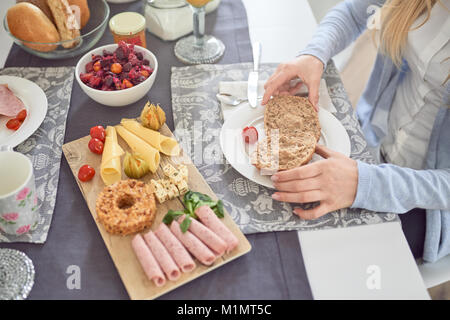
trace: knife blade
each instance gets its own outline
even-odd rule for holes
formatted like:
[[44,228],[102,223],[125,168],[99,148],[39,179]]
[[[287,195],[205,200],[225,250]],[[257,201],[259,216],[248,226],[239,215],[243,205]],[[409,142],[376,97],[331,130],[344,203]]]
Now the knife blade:
[[248,100],[251,107],[255,108],[257,107],[258,87],[259,65],[260,58],[261,52],[261,45],[259,42],[255,42],[254,44],[253,42],[253,60],[254,64],[253,69],[254,70],[249,73],[248,84],[248,91],[247,89]]

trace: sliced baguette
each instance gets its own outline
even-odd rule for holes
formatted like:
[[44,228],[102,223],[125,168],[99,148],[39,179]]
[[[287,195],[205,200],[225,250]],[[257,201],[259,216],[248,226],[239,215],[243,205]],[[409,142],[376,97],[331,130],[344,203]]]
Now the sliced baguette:
[[[74,14],[67,1],[68,0],[47,0],[47,3],[52,13],[54,20],[62,41],[66,40],[77,39],[80,35],[80,27]],[[75,46],[79,43],[79,39],[61,44],[65,48],[71,48]]]

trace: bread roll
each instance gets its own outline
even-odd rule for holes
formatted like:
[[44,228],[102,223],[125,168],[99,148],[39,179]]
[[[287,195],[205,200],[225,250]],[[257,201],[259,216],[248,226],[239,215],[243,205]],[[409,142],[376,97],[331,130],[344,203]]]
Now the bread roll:
[[80,29],[81,29],[87,24],[90,17],[90,11],[88,5],[87,0],[68,0],[68,2],[72,9],[72,10],[76,16],[77,15],[72,6],[78,6],[80,11],[80,19],[79,23],[80,25]]
[[48,6],[46,0],[16,0],[16,3],[27,2],[33,4],[42,10],[45,15],[54,23],[53,17],[49,7]]
[[[47,0],[47,3],[50,8],[56,24],[57,29],[60,35],[62,41],[75,39],[79,37],[80,33],[79,31],[80,27],[76,18],[69,5],[67,0]],[[62,45],[65,48],[71,48],[75,46],[79,43],[79,40],[64,42]]]
[[[15,5],[8,9],[7,18],[8,27],[11,33],[18,39],[26,41],[47,43],[48,42],[56,42],[60,41],[59,33],[53,24],[40,8],[30,3],[23,2]],[[36,44],[24,43],[27,47],[38,51],[47,52],[56,49],[57,45]]]

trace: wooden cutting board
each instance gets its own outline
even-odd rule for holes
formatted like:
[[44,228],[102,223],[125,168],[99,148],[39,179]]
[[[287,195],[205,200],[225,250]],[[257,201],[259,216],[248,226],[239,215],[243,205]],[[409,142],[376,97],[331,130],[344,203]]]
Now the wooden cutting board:
[[[221,257],[212,265],[208,267],[201,264],[196,260],[196,269],[190,273],[185,273],[175,282],[167,280],[165,285],[157,288],[152,282],[148,280],[139,263],[131,247],[131,242],[133,235],[125,236],[111,235],[104,229],[103,225],[98,222],[95,207],[97,196],[105,186],[100,176],[101,156],[93,153],[87,148],[91,136],[87,136],[63,145],[63,151],[80,189],[115,265],[131,299],[153,299],[203,275],[238,257],[248,253],[251,249],[251,245],[226,211],[222,222],[239,238],[239,246],[232,252]],[[142,180],[148,182],[153,178],[158,179],[164,176],[161,168],[167,163],[177,164],[184,163],[189,167],[189,190],[197,191],[208,195],[216,201],[216,196],[189,158],[182,153],[177,157],[169,157],[162,154],[160,166],[155,174],[148,173]],[[180,210],[184,208],[180,197],[157,205],[157,211],[154,223],[150,229],[156,229],[169,209]],[[94,178],[88,182],[80,182],[77,177],[79,168],[86,164],[92,166],[96,171]],[[169,128],[165,124],[159,132],[167,136],[173,136]],[[118,135],[119,144],[126,151],[131,151],[125,141]],[[127,179],[126,175],[122,171],[122,179]]]

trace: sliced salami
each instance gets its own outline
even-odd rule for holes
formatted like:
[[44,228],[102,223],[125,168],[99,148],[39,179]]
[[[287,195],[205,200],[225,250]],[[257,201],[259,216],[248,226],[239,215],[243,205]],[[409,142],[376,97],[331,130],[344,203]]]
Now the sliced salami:
[[178,267],[165,247],[155,235],[152,231],[150,231],[144,235],[144,239],[151,251],[156,260],[168,279],[172,281],[176,281],[181,275],[181,273]]
[[180,269],[184,272],[190,272],[194,270],[196,266],[194,261],[186,249],[182,244],[172,233],[167,226],[162,222],[156,230],[155,229],[155,234],[167,250]]
[[164,285],[166,281],[165,277],[162,271],[155,258],[150,250],[147,246],[143,238],[139,233],[133,239],[131,244],[134,251],[146,275],[149,280],[153,281],[156,286],[160,287]]
[[[192,233],[205,244],[218,256],[222,256],[225,252],[227,248],[227,245],[224,240],[223,240],[211,230],[204,225],[200,222],[194,219],[192,219],[188,230]],[[178,221],[181,223],[184,220],[185,216],[184,214]]]
[[178,222],[174,220],[170,225],[170,229],[180,242],[185,246],[187,250],[203,264],[206,265],[211,265],[215,261],[216,257],[214,253],[204,244],[195,236],[189,231],[183,233]]
[[235,249],[239,242],[237,238],[223,223],[216,215],[209,206],[200,206],[195,212],[198,217],[202,223],[220,237],[227,244],[227,248],[226,252],[228,253]]

